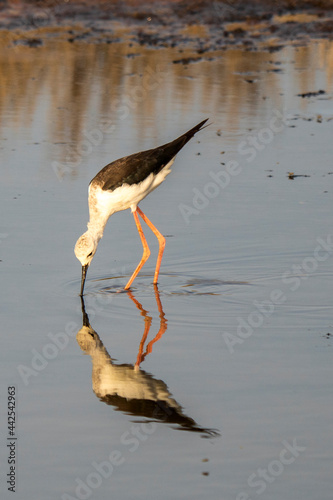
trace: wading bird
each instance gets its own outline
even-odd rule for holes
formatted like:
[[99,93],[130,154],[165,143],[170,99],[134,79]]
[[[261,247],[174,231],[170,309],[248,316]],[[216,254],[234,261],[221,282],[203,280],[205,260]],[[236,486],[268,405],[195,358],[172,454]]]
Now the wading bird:
[[131,208],[143,247],[143,254],[140,262],[126,285],[125,290],[129,289],[137,275],[149,257],[150,252],[138,215],[142,218],[158,239],[159,249],[153,283],[157,283],[160,268],[165,244],[165,238],[145,215],[138,206],[139,202],[162,183],[171,171],[171,167],[177,154],[190,139],[201,129],[208,119],[206,119],[173,141],[159,147],[127,156],[117,160],[105,166],[90,182],[88,195],[89,215],[88,229],[77,241],[75,247],[75,254],[82,266],[82,275],[80,296],[82,296],[86,277],[87,270],[93,258],[109,217],[116,212]]

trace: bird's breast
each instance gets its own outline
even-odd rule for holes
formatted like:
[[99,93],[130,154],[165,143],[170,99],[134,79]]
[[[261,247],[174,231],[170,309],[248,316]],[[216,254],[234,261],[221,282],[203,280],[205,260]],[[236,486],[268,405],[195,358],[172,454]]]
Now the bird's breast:
[[137,184],[125,184],[113,190],[104,190],[98,185],[91,184],[89,190],[89,207],[91,212],[98,212],[107,216],[109,216],[118,211],[125,210],[129,208],[133,211],[135,210],[139,202],[143,199],[163,182],[167,175],[171,172],[170,168],[173,162],[172,159],[158,174],[150,173],[147,178]]

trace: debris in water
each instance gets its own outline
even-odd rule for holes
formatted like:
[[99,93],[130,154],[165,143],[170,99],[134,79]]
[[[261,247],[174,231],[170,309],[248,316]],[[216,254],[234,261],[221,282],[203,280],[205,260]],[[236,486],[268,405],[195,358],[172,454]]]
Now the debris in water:
[[294,174],[294,172],[288,172],[288,178],[292,180],[297,177],[310,177],[310,175],[304,174]]
[[317,91],[304,93],[298,94],[296,95],[303,98],[307,98],[314,97],[320,95],[326,94],[326,91],[324,90],[319,90]]

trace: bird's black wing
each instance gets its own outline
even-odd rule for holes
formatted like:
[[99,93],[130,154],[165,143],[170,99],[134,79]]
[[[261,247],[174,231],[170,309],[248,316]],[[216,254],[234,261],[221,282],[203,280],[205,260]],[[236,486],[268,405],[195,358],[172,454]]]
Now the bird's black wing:
[[112,191],[124,184],[136,184],[143,181],[152,173],[156,174],[166,166],[176,155],[189,140],[201,129],[208,119],[206,119],[178,138],[171,142],[156,148],[130,155],[117,160],[105,166],[94,178],[91,182],[99,185],[104,190],[108,190]]

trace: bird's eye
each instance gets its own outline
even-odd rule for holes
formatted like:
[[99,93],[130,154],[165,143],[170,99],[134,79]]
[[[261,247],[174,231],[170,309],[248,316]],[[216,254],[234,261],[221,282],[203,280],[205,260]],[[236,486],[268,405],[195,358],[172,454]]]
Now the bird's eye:
[[92,255],[92,252],[91,252],[86,256],[89,257]]

